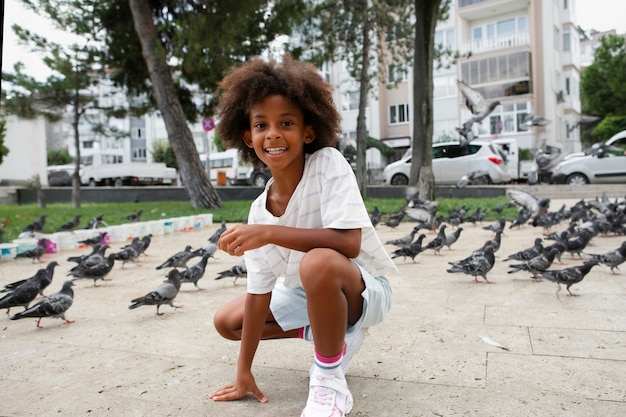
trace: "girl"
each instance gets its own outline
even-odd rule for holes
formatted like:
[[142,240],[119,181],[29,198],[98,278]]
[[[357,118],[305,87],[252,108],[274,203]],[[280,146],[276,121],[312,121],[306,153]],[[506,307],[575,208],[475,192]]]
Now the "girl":
[[223,306],[214,317],[215,328],[224,338],[242,341],[235,381],[215,391],[210,397],[215,401],[234,400],[251,393],[262,403],[268,400],[258,387],[251,370],[259,340],[300,337],[314,343],[314,363],[310,370],[309,398],[301,416],[343,416],[351,411],[352,399],[345,377],[351,357],[359,348],[367,327],[379,323],[391,305],[391,289],[384,273],[397,270],[372,227],[350,165],[335,148],[340,128],[340,118],[332,99],[332,89],[311,65],[296,61],[287,56],[282,63],[255,59],[232,71],[221,82],[218,133],[227,146],[238,148],[244,160],[267,165],[273,175],[264,191],[252,204],[247,224],[234,226],[222,234],[217,246],[232,255],[244,257],[248,273],[246,294]]

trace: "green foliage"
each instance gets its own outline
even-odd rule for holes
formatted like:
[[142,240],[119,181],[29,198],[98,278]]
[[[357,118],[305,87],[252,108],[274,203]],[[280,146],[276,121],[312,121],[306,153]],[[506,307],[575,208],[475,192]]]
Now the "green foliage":
[[9,151],[9,150],[4,144],[5,137],[6,131],[6,123],[5,119],[0,117],[0,164],[2,164],[4,157],[8,155]]
[[385,158],[389,159],[395,157],[395,149],[387,145],[383,142],[374,138],[368,136],[366,143],[367,148],[374,148],[378,149]]
[[604,118],[600,123],[593,131],[594,135],[598,141],[604,141],[610,138],[616,133],[626,130],[626,115],[621,116],[609,116]]
[[70,164],[74,159],[69,155],[67,149],[60,149],[58,150],[51,150],[47,152],[47,166]]
[[518,152],[518,156],[519,160],[532,160],[532,152],[531,148],[520,148]]
[[609,35],[601,38],[601,45],[595,51],[594,63],[581,72],[581,88],[584,113],[602,116],[615,115],[613,116],[626,115],[626,40],[623,36]]
[[172,167],[178,169],[178,165],[173,149],[168,141],[160,140],[162,141],[155,142],[153,145],[152,157],[155,162],[161,162],[165,163],[168,167]]

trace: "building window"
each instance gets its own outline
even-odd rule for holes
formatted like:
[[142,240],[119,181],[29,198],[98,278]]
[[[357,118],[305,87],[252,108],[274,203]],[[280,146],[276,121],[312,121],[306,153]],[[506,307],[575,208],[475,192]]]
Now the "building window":
[[408,123],[409,121],[409,108],[408,104],[399,104],[397,105],[393,105],[389,107],[389,125]]
[[479,91],[487,98],[494,98],[526,94],[530,93],[530,65],[531,57],[529,52],[519,52],[511,54],[475,60],[461,64],[461,72],[462,80],[471,85]]
[[521,126],[524,125],[526,116],[530,113],[530,104],[527,102],[517,102],[498,106],[492,113],[489,118],[489,123],[488,127],[485,123],[478,125],[479,135],[505,135],[523,131]]
[[433,94],[433,98],[437,98],[454,97],[457,95],[457,89],[456,76],[447,76],[445,77],[434,77],[433,80],[434,87]]
[[570,79],[571,78],[567,77],[565,79],[565,87],[566,93],[569,97],[570,93]]
[[83,143],[82,141],[83,147],[83,149],[92,149],[94,146],[94,141],[84,141]]
[[444,49],[454,49],[455,47],[454,29],[446,29],[444,30],[437,30],[435,33],[434,46]]
[[344,111],[349,111],[358,110],[359,100],[359,93],[355,91],[351,91],[343,94],[342,109]]
[[570,29],[569,27],[563,29],[563,52],[570,52],[571,50],[571,42]]
[[408,80],[408,74],[406,68],[401,67],[397,65],[388,65],[388,82],[392,84],[398,82],[404,82]]

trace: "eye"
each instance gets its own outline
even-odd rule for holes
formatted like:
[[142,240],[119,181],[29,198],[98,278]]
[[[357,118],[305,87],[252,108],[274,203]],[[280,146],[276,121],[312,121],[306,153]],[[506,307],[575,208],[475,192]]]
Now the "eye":
[[292,126],[295,124],[291,121],[285,121],[281,124],[283,124],[283,126],[290,127],[288,126]]
[[259,123],[255,123],[253,127],[257,129],[262,129],[266,127],[266,124],[263,122],[257,122]]

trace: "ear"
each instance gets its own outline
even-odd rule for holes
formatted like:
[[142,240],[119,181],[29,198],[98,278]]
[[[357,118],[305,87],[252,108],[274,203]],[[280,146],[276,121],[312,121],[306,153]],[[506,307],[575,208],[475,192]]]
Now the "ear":
[[316,136],[312,126],[308,125],[310,126],[306,126],[304,132],[304,142],[307,144],[312,143]]
[[251,133],[249,130],[245,130],[243,135],[242,138],[245,143],[249,148],[253,148],[253,145],[251,137]]

